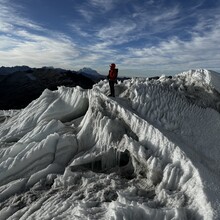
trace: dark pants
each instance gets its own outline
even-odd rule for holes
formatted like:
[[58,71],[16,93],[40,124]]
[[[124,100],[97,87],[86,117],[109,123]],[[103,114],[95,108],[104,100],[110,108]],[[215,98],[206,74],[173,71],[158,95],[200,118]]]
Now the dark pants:
[[115,92],[114,87],[115,81],[109,80],[110,92],[110,96],[111,96],[115,97]]

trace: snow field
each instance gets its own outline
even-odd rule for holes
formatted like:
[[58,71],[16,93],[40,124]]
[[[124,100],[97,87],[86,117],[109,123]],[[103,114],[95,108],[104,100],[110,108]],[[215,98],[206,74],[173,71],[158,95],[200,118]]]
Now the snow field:
[[[95,85],[92,90],[84,90],[78,87],[74,88],[61,87],[56,91],[45,90],[41,96],[24,109],[13,113],[1,124],[0,131],[0,214],[3,219],[153,219],[218,219],[220,215],[220,209],[218,204],[219,192],[218,186],[219,178],[218,157],[220,121],[218,109],[218,105],[211,103],[215,100],[220,101],[218,91],[218,76],[214,73],[203,70],[196,70],[178,75],[171,80],[163,76],[158,80],[136,79],[127,80],[116,85],[116,98],[109,98],[105,95],[108,90],[108,81],[103,81]],[[197,87],[201,88],[197,93],[192,88],[195,81]]]

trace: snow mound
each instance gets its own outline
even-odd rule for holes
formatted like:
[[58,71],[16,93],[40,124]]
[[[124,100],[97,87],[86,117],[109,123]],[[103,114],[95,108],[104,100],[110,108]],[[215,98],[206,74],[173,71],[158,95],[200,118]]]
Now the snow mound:
[[56,91],[45,90],[41,96],[24,109],[17,111],[0,111],[0,210],[1,219],[123,219],[219,219],[220,215],[219,199],[220,195],[219,187],[220,173],[219,163],[220,123],[219,107],[220,99],[219,90],[220,86],[218,74],[205,70],[196,70],[176,75],[172,79],[161,76],[158,80],[140,79],[132,79],[116,84],[116,98],[111,98],[107,96],[109,88],[106,80],[97,84],[90,90],[85,90],[79,87],[73,88],[61,87]]
[[179,76],[183,76],[188,82],[196,84],[199,83],[205,84],[209,85],[213,87],[220,93],[220,80],[219,73],[212,71],[204,69],[197,69],[195,70],[191,70],[187,72],[182,72],[184,73],[179,74]]

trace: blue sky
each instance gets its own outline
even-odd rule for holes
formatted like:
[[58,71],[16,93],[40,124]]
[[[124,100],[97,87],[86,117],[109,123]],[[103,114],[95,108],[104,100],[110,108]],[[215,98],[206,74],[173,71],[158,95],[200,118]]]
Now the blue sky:
[[75,70],[85,67],[90,67],[97,70],[101,73],[107,72],[109,64],[115,61],[122,75],[141,75],[155,73],[175,73],[197,68],[205,68],[220,71],[220,1],[216,0],[121,0],[0,0],[0,66],[28,65],[32,67],[52,66]]

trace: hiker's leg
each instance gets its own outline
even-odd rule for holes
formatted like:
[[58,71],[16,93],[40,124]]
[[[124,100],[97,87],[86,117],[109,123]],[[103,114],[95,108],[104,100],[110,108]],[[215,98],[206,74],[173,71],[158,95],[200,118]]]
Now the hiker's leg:
[[111,81],[109,81],[110,91],[110,96],[115,96],[114,85],[114,81],[109,80]]
[[112,96],[114,97],[115,96],[114,85],[114,81],[109,80],[111,81],[109,81],[111,95]]

